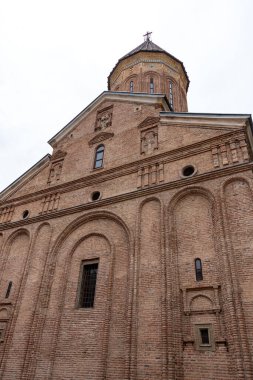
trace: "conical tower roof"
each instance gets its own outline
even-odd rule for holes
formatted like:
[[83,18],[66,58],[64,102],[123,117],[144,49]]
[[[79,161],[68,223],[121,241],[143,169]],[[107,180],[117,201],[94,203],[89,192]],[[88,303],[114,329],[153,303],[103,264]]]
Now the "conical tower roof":
[[147,51],[159,52],[163,52],[167,54],[168,54],[165,50],[161,48],[150,40],[151,39],[147,39],[140,45],[121,58],[119,59],[121,60],[133,55],[134,54],[139,52],[142,51],[146,52]]

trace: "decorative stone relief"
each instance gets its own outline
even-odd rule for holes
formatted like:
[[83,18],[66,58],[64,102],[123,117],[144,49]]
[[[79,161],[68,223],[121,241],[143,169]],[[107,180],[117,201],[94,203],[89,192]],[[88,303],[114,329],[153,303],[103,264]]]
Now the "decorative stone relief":
[[143,131],[141,133],[141,153],[150,154],[154,152],[154,150],[158,149],[158,130],[157,126]]
[[41,204],[42,204],[42,208],[40,214],[43,214],[51,212],[56,211],[58,208],[60,197],[59,193],[54,193],[56,194],[50,194],[44,197]]
[[11,307],[11,303],[9,302],[0,302],[0,343],[4,342],[5,335],[8,321],[10,317]]
[[184,350],[194,345],[198,350],[198,341],[192,335],[192,327],[196,327],[198,325],[203,325],[203,320],[205,325],[211,322],[216,331],[215,338],[212,338],[213,342],[210,342],[210,348],[215,349],[215,347],[225,347],[227,343],[225,338],[223,336],[223,326],[219,293],[220,291],[220,286],[216,285],[212,286],[207,286],[181,289],[182,293],[183,308],[185,319],[184,318],[185,328],[185,335],[183,339]]
[[106,129],[112,125],[112,116],[113,106],[109,106],[109,107],[103,109],[97,112],[97,114],[95,126],[95,132]]
[[219,301],[219,296],[218,292],[219,290],[218,286],[212,286],[208,287],[198,288],[200,287],[192,288],[187,288],[182,290],[184,310],[185,315],[197,314],[210,313],[215,313],[220,311],[221,309]]
[[156,163],[147,166],[141,167],[138,170],[137,183],[137,188],[144,188],[152,185],[156,185],[164,181],[164,164],[162,163]]
[[218,168],[238,163],[249,162],[249,155],[246,141],[244,136],[241,137],[225,142],[216,146],[211,149],[213,161],[214,168]]
[[145,127],[152,126],[153,126],[159,122],[160,118],[158,117],[148,117],[142,121],[138,126],[139,129],[140,127],[140,129]]
[[1,209],[0,210],[0,223],[3,223],[10,222],[12,218],[14,211],[14,206],[7,206],[9,207],[5,207]]
[[62,169],[64,159],[67,153],[60,150],[59,150],[51,156],[51,165],[48,180],[48,184],[56,184],[60,179],[60,177]]
[[114,135],[114,133],[104,132],[102,132],[100,133],[92,139],[89,142],[89,146],[91,146],[98,143],[113,137]]

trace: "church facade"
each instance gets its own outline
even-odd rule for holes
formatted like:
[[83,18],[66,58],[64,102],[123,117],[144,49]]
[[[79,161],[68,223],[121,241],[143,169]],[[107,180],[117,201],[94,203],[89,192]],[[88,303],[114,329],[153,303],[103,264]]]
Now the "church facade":
[[120,59],[108,77],[108,91],[103,92],[65,127],[48,142],[54,149],[0,194],[0,378],[4,380],[24,379],[51,380],[253,380],[253,191],[252,174],[253,160],[252,120],[250,115],[189,113],[187,106],[188,77],[183,63],[152,42],[147,34],[145,42]]

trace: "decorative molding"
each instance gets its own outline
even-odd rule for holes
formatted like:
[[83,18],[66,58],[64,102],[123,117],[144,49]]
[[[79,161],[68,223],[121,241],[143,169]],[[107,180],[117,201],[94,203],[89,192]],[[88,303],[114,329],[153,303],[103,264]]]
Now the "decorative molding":
[[100,133],[89,141],[89,146],[91,146],[98,143],[113,137],[114,135],[114,133],[106,132],[102,132]]
[[113,105],[110,106],[105,108],[101,110],[97,111],[96,121],[95,124],[95,132],[98,131],[103,130],[111,126],[112,124]]
[[51,161],[54,162],[61,160],[63,160],[65,157],[67,153],[60,150],[57,150],[51,157]]
[[14,211],[14,207],[12,204],[11,206],[7,206],[0,209],[0,223],[3,223],[10,222],[12,218]]
[[[159,154],[146,156],[139,160],[99,172],[93,173],[87,176],[71,181],[59,184],[53,184],[50,188],[46,188],[33,193],[27,194],[11,199],[11,203],[15,202],[15,206],[25,204],[30,201],[42,199],[42,197],[53,192],[65,193],[69,191],[76,190],[88,186],[101,183],[102,182],[137,172],[138,168],[141,165],[145,166],[154,164],[162,159],[163,164],[179,159],[193,156],[202,153],[209,152],[215,141],[219,140],[220,142],[222,136],[216,136],[216,137],[209,139],[204,142],[202,141],[186,146],[178,148],[168,152],[164,152]],[[207,172],[197,176],[197,180],[203,176],[208,179],[216,178],[220,176],[236,173],[243,171],[245,167],[251,169],[252,165],[249,161],[249,163],[238,164],[216,169],[212,172]],[[223,137],[226,138],[237,135],[239,131],[227,134]],[[6,207],[11,205],[10,203],[2,201],[0,205],[6,205]],[[187,182],[189,183],[193,181],[193,179],[187,178]]]
[[[159,117],[148,117],[142,121],[137,127],[141,129],[148,126],[153,126],[155,124],[159,123],[160,119]],[[158,105],[159,107],[161,106],[159,105]]]
[[249,156],[247,144],[246,140],[244,135],[237,138],[231,139],[215,146],[211,148],[213,163],[214,168],[220,168],[225,166],[239,163],[248,162],[249,160]]
[[[219,296],[218,292],[219,290],[219,286],[216,285],[212,286],[197,286],[193,288],[188,288],[182,289],[184,312],[185,315],[197,314],[216,313],[221,311],[221,308],[219,300]],[[194,299],[198,299],[196,298],[202,299],[206,299],[210,303],[210,307],[206,308],[201,305],[199,308],[197,304],[194,308],[192,304]]]
[[48,182],[47,180],[48,185],[54,184],[58,182],[60,180],[61,170],[62,172],[63,162],[65,157],[67,153],[60,150],[58,150],[52,155],[51,160],[51,165],[49,173]]
[[191,177],[186,179],[182,179],[171,182],[158,184],[158,185],[136,190],[123,194],[118,195],[105,199],[100,200],[96,202],[88,203],[75,206],[45,214],[23,220],[23,219],[18,221],[6,223],[4,225],[0,225],[0,231],[33,223],[63,216],[101,207],[120,202],[145,196],[150,195],[169,190],[187,186],[188,189],[190,185],[197,183],[205,182],[208,180],[212,180],[221,177],[234,174],[239,173],[253,169],[253,163],[249,163],[236,166],[232,166],[228,168],[224,168],[218,171],[214,170],[214,171],[202,174],[195,177]]
[[161,163],[155,163],[155,164],[142,167],[139,168],[137,174],[137,188],[142,188],[154,185],[156,185],[164,181],[164,165],[161,161]]
[[42,209],[40,213],[41,214],[43,214],[55,211],[58,209],[59,202],[60,198],[60,194],[58,193],[54,193],[56,194],[50,194],[45,196],[42,201]]

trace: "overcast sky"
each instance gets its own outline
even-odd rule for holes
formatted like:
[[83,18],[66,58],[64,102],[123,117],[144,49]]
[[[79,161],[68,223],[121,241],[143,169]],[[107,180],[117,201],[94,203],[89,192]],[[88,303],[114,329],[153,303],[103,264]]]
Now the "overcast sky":
[[98,0],[94,1],[76,0],[0,0],[0,157],[1,161],[0,180],[0,192],[44,156],[53,150],[46,142],[103,91],[107,89],[107,78],[118,59],[143,42],[143,34],[148,30],[153,32],[152,41],[179,59],[183,61],[191,82],[188,93],[189,112],[231,113],[253,113],[253,37],[252,26],[253,0],[130,0],[126,1],[114,0]]

